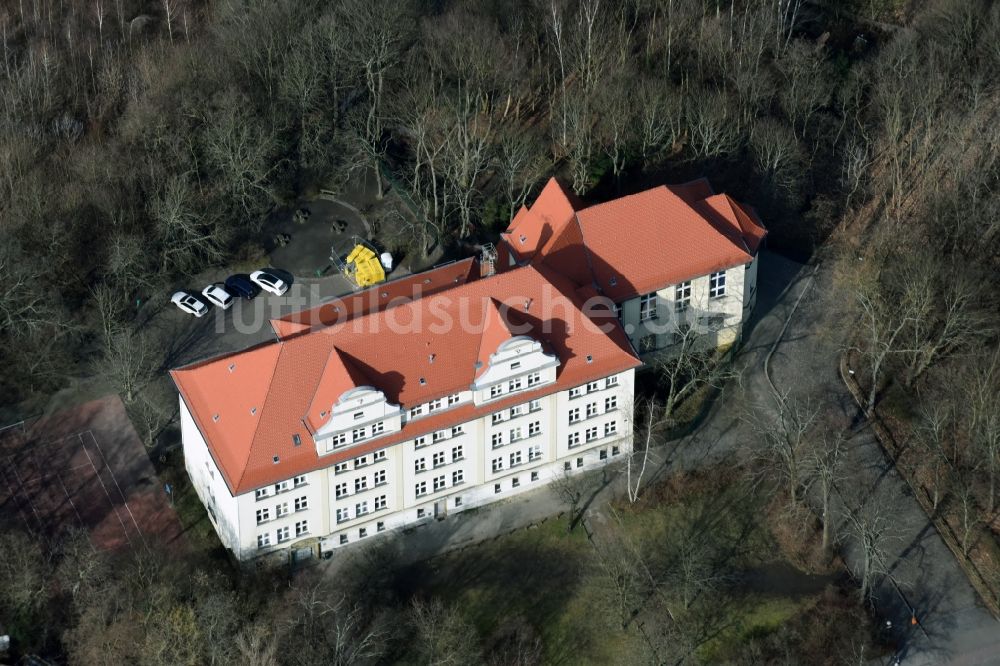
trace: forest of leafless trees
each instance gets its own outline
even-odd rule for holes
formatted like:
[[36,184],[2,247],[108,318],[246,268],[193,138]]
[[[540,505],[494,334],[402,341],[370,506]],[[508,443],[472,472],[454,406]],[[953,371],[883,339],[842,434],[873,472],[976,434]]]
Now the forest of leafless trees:
[[[0,7],[0,403],[7,405],[60,388],[70,378],[103,373],[130,403],[161,368],[135,318],[138,302],[165,297],[180,278],[260,254],[269,212],[319,187],[335,189],[360,176],[376,180],[379,196],[396,187],[419,211],[405,238],[412,253],[496,233],[551,174],[560,175],[585,201],[705,175],[714,185],[755,206],[771,231],[771,246],[803,258],[832,235],[830,255],[842,264],[844,302],[858,337],[843,342],[857,358],[869,408],[903,403],[918,447],[942,466],[924,470],[935,506],[950,506],[971,547],[996,536],[1000,467],[1000,364],[995,280],[1000,254],[1000,5],[986,0],[443,0],[439,2],[343,0],[6,0]],[[192,577],[138,557],[109,595],[105,562],[71,539],[52,554],[7,535],[0,572],[18,585],[0,588],[0,617],[37,623],[41,643],[81,664],[115,653],[125,663],[374,663],[394,631],[376,600],[359,601],[349,589],[326,590],[254,580],[255,589],[204,573]],[[459,663],[480,653],[469,627],[447,607],[421,602],[404,609],[410,624],[430,627],[414,644],[415,663]],[[806,406],[789,404],[789,431],[767,431],[793,504],[802,473],[829,484],[836,474],[835,460],[799,455],[793,430],[810,416]],[[537,637],[517,635],[492,663],[537,663]],[[257,595],[281,596],[288,616],[235,625],[234,617],[252,618],[263,603]],[[276,637],[301,647],[292,654],[274,649]]]

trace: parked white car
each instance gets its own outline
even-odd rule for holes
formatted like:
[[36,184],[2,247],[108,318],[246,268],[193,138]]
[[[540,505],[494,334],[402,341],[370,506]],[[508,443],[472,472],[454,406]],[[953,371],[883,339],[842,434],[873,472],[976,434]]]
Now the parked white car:
[[250,279],[264,290],[276,295],[280,296],[287,292],[288,288],[288,284],[274,274],[264,270],[259,270],[250,274]]
[[185,291],[177,291],[171,298],[171,302],[175,304],[178,308],[185,312],[193,315],[197,317],[203,317],[208,311],[208,307],[194,295]]
[[216,306],[224,310],[230,308],[233,304],[235,300],[232,294],[219,284],[210,284],[202,290],[202,295],[210,302]]

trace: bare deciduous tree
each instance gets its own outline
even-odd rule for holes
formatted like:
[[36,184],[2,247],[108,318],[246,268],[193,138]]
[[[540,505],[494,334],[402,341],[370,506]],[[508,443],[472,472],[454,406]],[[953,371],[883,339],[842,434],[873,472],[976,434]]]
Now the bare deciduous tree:
[[847,512],[848,531],[857,546],[860,564],[857,574],[860,585],[859,593],[863,601],[871,599],[874,593],[874,583],[877,576],[888,572],[887,553],[887,543],[893,538],[891,524],[879,505],[874,503],[861,509]]
[[846,439],[842,431],[822,437],[818,446],[814,449],[808,464],[811,473],[819,485],[822,520],[822,546],[825,552],[829,550],[831,543],[831,528],[833,521],[831,509],[831,499],[836,485],[843,477],[844,458],[847,446]]
[[806,482],[817,444],[817,436],[814,429],[819,410],[817,406],[790,396],[787,392],[775,396],[773,411],[758,408],[755,413],[747,416],[748,421],[760,437],[764,446],[760,456],[767,469],[773,471],[784,485],[789,498],[789,509],[794,510],[799,504],[800,492]]

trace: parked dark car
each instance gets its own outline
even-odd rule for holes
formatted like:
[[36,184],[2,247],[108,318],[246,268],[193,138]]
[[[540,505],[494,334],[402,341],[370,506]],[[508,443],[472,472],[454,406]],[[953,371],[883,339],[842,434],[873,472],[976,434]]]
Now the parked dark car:
[[238,274],[229,277],[224,284],[226,289],[231,293],[239,297],[249,300],[257,296],[261,291],[260,287],[253,282],[248,275]]

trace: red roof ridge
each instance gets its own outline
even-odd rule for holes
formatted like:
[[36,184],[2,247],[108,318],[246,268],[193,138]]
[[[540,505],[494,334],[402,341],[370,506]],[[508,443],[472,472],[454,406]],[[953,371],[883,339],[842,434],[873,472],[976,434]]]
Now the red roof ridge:
[[[367,376],[347,355],[334,344],[328,356],[326,363],[313,391],[313,397],[303,417],[303,423],[313,434],[323,425],[324,417],[314,413],[314,409],[317,405],[317,400],[327,400],[319,406],[326,406],[327,417],[334,403],[346,392],[352,388],[364,385],[368,385],[372,382]],[[348,382],[342,382],[346,378]]]
[[495,298],[491,296],[484,309],[482,327],[474,377],[477,378],[488,369],[490,357],[504,341],[509,340],[512,336],[509,326],[500,309],[506,309],[502,304],[498,304]]
[[241,485],[248,469],[250,466],[250,460],[258,440],[260,432],[260,424],[262,423],[265,410],[271,402],[274,392],[271,390],[273,386],[273,381],[280,363],[281,356],[285,351],[285,347],[281,341],[274,343],[278,348],[274,363],[271,368],[270,374],[267,379],[267,391],[264,397],[263,404],[257,409],[256,420],[253,430],[253,434],[246,452],[246,456],[243,462],[239,485]]

